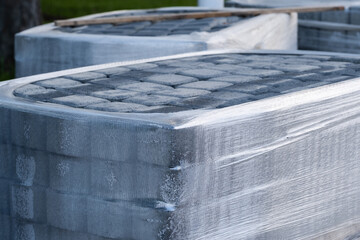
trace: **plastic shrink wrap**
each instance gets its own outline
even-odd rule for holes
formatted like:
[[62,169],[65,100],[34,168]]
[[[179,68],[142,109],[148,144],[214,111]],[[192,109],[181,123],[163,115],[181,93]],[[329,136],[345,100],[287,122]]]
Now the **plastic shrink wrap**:
[[252,52],[218,51],[184,55],[133,62],[110,64],[34,76],[0,83],[0,239],[29,239],[36,240],[59,239],[94,239],[98,240],[121,239],[235,239],[355,239],[360,234],[360,124],[359,56],[304,52]]
[[[164,56],[175,54],[213,49],[231,48],[244,50],[257,49],[280,49],[293,50],[297,48],[297,15],[276,14],[243,19],[238,17],[194,19],[165,21],[155,23],[145,22],[126,24],[114,26],[106,24],[72,28],[68,27],[55,27],[52,23],[30,29],[18,34],[16,38],[15,56],[16,60],[16,73],[17,77],[27,76],[42,73],[98,64],[121,61],[125,61]],[[174,13],[212,10],[203,8],[189,7],[179,7],[177,8],[164,8],[152,10],[119,11],[87,16],[78,19],[88,19],[106,17],[162,13]]]
[[254,1],[238,0],[228,2],[228,6],[235,7],[277,7],[300,6],[306,6],[337,5],[344,5],[347,9],[344,11],[316,12],[312,13],[298,13],[299,19],[298,45],[299,49],[306,50],[329,51],[335,52],[360,53],[360,6],[360,1],[285,1],[281,0],[277,1],[268,1],[256,0]]

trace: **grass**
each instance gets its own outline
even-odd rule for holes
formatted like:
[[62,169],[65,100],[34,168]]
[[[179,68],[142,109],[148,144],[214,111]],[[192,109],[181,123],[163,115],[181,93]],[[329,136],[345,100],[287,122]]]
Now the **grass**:
[[146,0],[133,0],[129,1],[125,0],[76,0],[78,1],[70,0],[41,0],[41,4],[45,22],[46,21],[51,21],[57,19],[62,19],[76,17],[85,15],[89,14],[116,10],[131,9],[154,8],[170,6],[194,6],[197,4],[197,0],[156,0],[152,1]]
[[13,79],[15,75],[15,69],[13,64],[12,63],[4,64],[3,60],[0,60],[0,81],[9,80],[9,79]]

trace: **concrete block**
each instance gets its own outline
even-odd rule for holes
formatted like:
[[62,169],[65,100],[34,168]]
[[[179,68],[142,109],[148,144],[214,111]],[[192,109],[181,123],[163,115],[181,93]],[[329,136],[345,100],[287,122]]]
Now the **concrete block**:
[[[115,102],[109,102],[105,103],[102,103],[90,105],[85,108],[90,109],[91,109],[95,110],[113,112],[140,112],[149,110],[149,107],[139,104],[135,103]],[[133,100],[133,102],[138,102],[143,103],[143,101],[139,101]],[[134,99],[137,97],[131,97],[133,98],[129,98],[129,99]],[[124,100],[127,101],[127,99]]]
[[87,201],[85,196],[77,195],[64,194],[58,193],[54,191],[48,190],[46,194],[46,202],[47,220],[49,225],[62,229],[78,232],[87,232]]
[[72,107],[78,108],[81,107],[85,107],[91,105],[100,103],[104,103],[108,102],[107,100],[90,96],[82,97],[84,96],[78,95],[72,95],[68,96],[62,97],[52,99],[52,102],[60,104],[64,104],[69,106]]
[[197,82],[185,84],[178,86],[179,88],[183,88],[198,89],[211,91],[221,89],[233,85],[232,83],[226,82],[208,81],[197,81]]
[[146,78],[143,80],[160,84],[173,86],[177,85],[184,84],[196,81],[198,80],[195,78],[180,75],[172,74],[156,74],[158,75],[153,75]]
[[77,124],[78,122],[71,118],[60,118],[48,117],[46,127],[47,133],[46,137],[47,141],[47,152],[54,153],[67,156],[77,157],[88,156],[90,152],[90,125],[86,119],[79,119],[82,124]]
[[39,115],[35,115],[29,112],[13,110],[11,113],[11,135],[12,143],[16,145],[34,149],[39,150],[46,150],[46,138],[43,136],[46,136],[46,128],[43,127],[46,125],[46,118]]
[[127,102],[140,104],[148,106],[154,106],[171,104],[178,101],[180,99],[179,98],[171,96],[157,95],[156,93],[151,95],[134,96],[124,100],[124,102]]
[[[159,233],[163,224],[161,220],[165,220],[166,213],[158,212],[154,209],[149,209],[132,205],[128,203],[99,201],[99,200],[88,200],[88,226],[89,232],[95,235],[101,236],[113,239],[144,239],[145,237],[149,239],[154,239],[158,238]],[[130,221],[127,219],[133,219]]]
[[47,223],[46,204],[47,201],[46,196],[46,189],[39,187],[27,187],[19,185],[13,185],[11,188],[11,208],[12,216],[23,220],[40,223]]
[[50,154],[52,155],[48,155],[49,167],[49,184],[51,189],[66,193],[85,194],[89,194],[90,190],[90,165],[87,159],[83,159],[67,157],[59,155],[54,155]]

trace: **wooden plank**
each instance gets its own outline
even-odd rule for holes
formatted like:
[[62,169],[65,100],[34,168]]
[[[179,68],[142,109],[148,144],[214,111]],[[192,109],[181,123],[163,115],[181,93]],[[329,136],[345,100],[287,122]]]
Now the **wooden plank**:
[[187,19],[192,18],[196,19],[216,17],[244,16],[251,16],[263,14],[279,13],[306,12],[334,11],[339,10],[344,10],[344,6],[330,6],[328,7],[304,7],[282,8],[272,8],[250,9],[228,10],[219,11],[203,12],[172,14],[160,14],[137,16],[114,17],[108,18],[102,18],[82,20],[71,19],[69,20],[59,20],[55,21],[55,25],[64,27],[67,26],[80,26],[84,25],[107,24],[118,24],[135,22],[148,21],[161,21],[168,20]]
[[298,20],[299,26],[311,28],[321,29],[325,30],[340,31],[360,31],[360,27],[359,25],[345,24],[341,23],[327,22],[312,20]]

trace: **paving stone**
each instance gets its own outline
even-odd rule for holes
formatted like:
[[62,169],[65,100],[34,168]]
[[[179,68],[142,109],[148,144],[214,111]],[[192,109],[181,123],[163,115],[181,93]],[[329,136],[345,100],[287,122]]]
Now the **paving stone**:
[[257,69],[245,70],[241,69],[235,73],[238,73],[236,74],[243,75],[256,76],[261,77],[265,77],[278,75],[283,74],[283,72],[275,70],[271,70]]
[[145,105],[150,106],[162,105],[171,104],[175,102],[180,100],[179,98],[171,96],[156,95],[152,94],[153,95],[141,95],[129,98],[124,100],[124,102],[128,102],[141,104]]
[[95,104],[99,103],[103,103],[108,102],[107,100],[99,98],[89,96],[77,95],[71,95],[69,96],[56,98],[52,99],[52,102],[69,106],[79,108],[84,107]]
[[249,83],[261,80],[261,78],[259,77],[254,76],[238,75],[228,75],[230,76],[226,76],[214,78],[209,79],[209,81],[226,82],[232,83],[235,84]]
[[148,30],[142,30],[131,35],[134,36],[165,36],[169,34],[169,30],[165,29],[167,30],[157,30],[152,29]]
[[251,94],[255,94],[264,93],[269,91],[269,87],[265,85],[255,84],[246,84],[242,85],[238,85],[230,87],[224,88],[223,91],[236,92],[241,92]]
[[58,97],[63,96],[66,94],[55,91],[57,90],[50,89],[46,89],[40,86],[38,86],[33,84],[29,84],[24,86],[23,86],[14,90],[14,95],[17,96],[27,98],[36,98],[44,100],[46,100],[53,97]]
[[148,109],[148,107],[140,104],[131,103],[123,102],[109,102],[105,103],[102,103],[90,105],[85,108],[96,110],[111,112],[133,112],[144,111]]
[[[294,89],[306,89],[321,86],[325,83],[344,81],[360,75],[360,68],[356,59],[317,55],[313,56],[306,56],[286,54],[252,54],[225,53],[221,54],[188,57],[181,59],[174,59],[137,64],[115,68],[104,69],[90,74],[100,74],[101,78],[97,75],[92,79],[87,79],[88,75],[81,75],[87,82],[79,84],[79,80],[70,79],[66,76],[58,79],[66,79],[63,84],[57,79],[53,84],[50,80],[45,80],[16,89],[14,95],[21,97],[19,92],[32,93],[21,95],[25,98],[40,101],[82,107],[104,111],[114,112],[161,113],[200,108],[220,108],[260,99],[279,94],[290,92]],[[233,96],[240,93],[247,97],[237,99],[233,99]],[[170,22],[158,25],[166,28],[173,27]],[[144,105],[141,107],[128,107],[130,103]],[[17,132],[15,128],[15,136],[22,136],[23,132]],[[228,92],[227,97],[222,96],[223,92]],[[214,96],[220,96],[225,97],[220,99]],[[215,101],[210,101],[213,95]],[[75,94],[75,101],[71,101]],[[84,95],[83,100],[79,98]],[[202,26],[202,22],[197,26]]]
[[185,76],[173,74],[156,74],[143,79],[145,81],[153,82],[155,83],[167,85],[172,86],[188,83],[197,81],[197,79],[192,77]]
[[238,66],[231,64],[217,64],[219,65],[215,65],[211,68],[214,69],[227,72],[237,72],[241,70],[246,70],[244,71],[251,70],[251,68],[250,67]]
[[283,79],[285,80],[268,81],[270,82],[264,81],[264,83],[272,88],[272,91],[279,92],[281,92],[289,90],[289,89],[298,87],[303,86],[303,83],[300,81],[289,79]]
[[303,81],[320,81],[325,78],[324,77],[324,76],[320,74],[314,73],[308,73],[306,74],[302,74],[294,77],[295,79]]
[[71,74],[73,75],[62,76],[65,78],[76,80],[84,82],[92,80],[101,78],[105,78],[106,76],[105,74],[93,72],[83,72],[85,73]]
[[193,77],[202,79],[206,79],[223,76],[228,74],[222,71],[209,69],[191,69],[189,70],[185,70],[180,72],[180,74]]
[[49,88],[56,88],[54,89],[61,88],[65,88],[79,86],[84,85],[80,82],[64,78],[57,78],[53,79],[36,82],[36,85],[38,85]]
[[130,97],[133,97],[138,95],[142,93],[129,91],[125,90],[117,89],[115,90],[99,91],[91,93],[92,96],[109,100],[110,101],[120,101]]
[[158,67],[156,64],[148,63],[141,63],[143,64],[138,64],[126,66],[128,68],[134,70],[146,70]]
[[128,84],[138,83],[138,81],[132,80],[131,81],[128,77],[120,76],[112,76],[114,77],[101,79],[95,80],[89,82],[92,83],[104,86],[110,88],[117,88],[121,86],[130,85]]
[[129,69],[121,67],[113,67],[115,68],[110,68],[99,70],[93,71],[95,72],[107,75],[107,76],[118,75],[123,74],[129,71]]
[[273,65],[276,67],[274,67],[275,69],[287,72],[301,72],[314,70],[319,69],[321,68],[319,66],[303,65],[297,64],[299,65],[277,65],[279,66]]
[[199,89],[181,88],[176,88],[178,89],[164,90],[156,92],[157,95],[171,96],[183,98],[199,96],[204,95],[211,93],[210,91],[203,90]]
[[205,97],[211,98],[228,101],[231,100],[249,100],[254,99],[254,97],[253,95],[239,92],[235,92],[219,91],[220,92],[215,92],[208,95]]
[[228,82],[224,82],[208,81],[198,81],[196,82],[185,84],[178,86],[178,88],[185,88],[196,89],[209,90],[207,91],[215,90],[231,86],[233,84]]
[[174,67],[168,66],[157,66],[159,67],[149,69],[147,70],[148,72],[157,73],[162,73],[166,74],[177,73],[183,70],[183,68]]
[[105,86],[88,83],[86,84],[84,84],[77,86],[65,88],[66,92],[69,92],[73,94],[79,94],[88,95],[94,92],[100,91],[104,91],[109,90],[111,89]]
[[206,96],[204,97],[200,96],[198,97],[188,98],[174,103],[175,106],[185,107],[196,108],[205,108],[203,109],[210,108],[215,108],[225,103],[226,101],[215,99],[206,98]]
[[120,86],[119,89],[127,90],[132,91],[140,92],[145,93],[151,93],[164,90],[171,90],[172,88],[168,86],[152,83],[145,82],[142,82],[138,83],[131,84],[124,86]]

